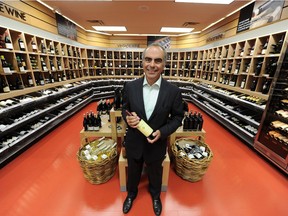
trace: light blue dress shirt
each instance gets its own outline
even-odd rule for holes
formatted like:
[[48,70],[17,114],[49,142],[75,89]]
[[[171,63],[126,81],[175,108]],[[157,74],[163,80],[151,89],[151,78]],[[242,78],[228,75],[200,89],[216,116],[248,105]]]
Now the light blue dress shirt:
[[149,85],[149,84],[146,79],[146,77],[144,78],[143,87],[143,95],[145,110],[147,119],[149,119],[155,107],[157,100],[160,88],[161,82],[161,75],[160,77],[153,85]]

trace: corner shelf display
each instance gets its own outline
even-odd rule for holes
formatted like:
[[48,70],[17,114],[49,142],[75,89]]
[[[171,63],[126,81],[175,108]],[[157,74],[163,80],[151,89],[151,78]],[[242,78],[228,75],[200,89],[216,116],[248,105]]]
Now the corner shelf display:
[[236,92],[201,82],[192,82],[194,81],[187,82],[184,81],[176,83],[182,90],[183,99],[196,105],[210,115],[220,123],[226,127],[236,135],[238,136],[248,144],[253,145],[254,141],[260,122],[262,114],[263,113],[266,101],[260,98],[247,95],[242,93]]
[[[87,80],[83,80],[43,90],[37,91],[31,93],[0,101],[0,166],[5,165],[10,160],[23,151],[36,140],[60,123],[65,120],[92,101],[95,100],[105,99],[114,97],[114,82],[107,80],[99,80],[95,81]],[[117,86],[119,82],[115,82]]]
[[275,164],[287,174],[288,172],[288,53],[287,40],[285,44],[286,52],[283,52],[283,58],[281,67],[279,66],[277,71],[272,85],[272,89],[264,114],[262,118],[260,127],[255,142],[255,149],[257,150]]

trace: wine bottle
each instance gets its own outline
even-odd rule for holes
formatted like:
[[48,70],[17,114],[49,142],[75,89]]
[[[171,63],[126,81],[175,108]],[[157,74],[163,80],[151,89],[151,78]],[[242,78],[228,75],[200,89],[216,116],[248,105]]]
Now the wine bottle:
[[[152,134],[153,134],[153,130],[143,119],[139,119],[139,124],[138,122],[137,128],[140,132],[148,138],[152,140],[155,138]],[[126,114],[129,116],[134,116],[127,110],[126,109]]]
[[189,130],[189,118],[187,112],[184,117],[183,124],[183,131],[185,131]]
[[5,40],[3,41],[5,41],[5,45],[6,49],[13,49],[13,47],[12,43],[10,39],[10,37],[7,33],[5,36]]
[[274,50],[269,53],[280,53],[280,51],[281,51],[284,40],[285,33],[284,36],[283,34],[281,38],[276,44],[272,44],[273,49]]
[[201,113],[198,113],[198,131],[202,131],[204,121],[203,117]]
[[16,76],[15,81],[16,90],[17,89],[24,89],[24,87],[21,80],[20,80],[18,76]]
[[267,94],[269,92],[271,81],[267,79],[264,83],[262,87],[262,92],[263,94]]
[[253,45],[250,49],[249,47],[250,50],[250,54],[249,52],[250,56],[253,56],[254,54],[255,45]]
[[260,74],[263,62],[262,60],[261,62],[257,62],[255,70],[255,76],[258,76]]
[[46,53],[46,47],[44,43],[44,40],[41,40],[41,51],[42,53]]
[[25,51],[25,46],[24,42],[21,37],[18,39],[19,48],[21,51]]
[[28,74],[27,76],[28,84],[29,88],[30,87],[34,85],[33,82],[32,78],[30,74]]
[[213,81],[216,82],[217,80],[217,73],[215,73],[214,76]]
[[54,83],[55,82],[54,77],[50,71],[49,73],[49,77],[50,83]]
[[50,64],[50,67],[52,71],[55,71],[57,69],[55,67],[52,59],[49,60]]
[[66,72],[63,72],[62,79],[64,81],[68,80],[67,79],[65,73]]
[[242,89],[244,89],[246,81],[246,78],[244,77],[241,82],[240,87]]
[[3,79],[2,80],[2,89],[4,93],[6,93],[10,92],[10,88],[5,78]]
[[38,52],[37,46],[34,40],[32,40],[31,43],[33,52]]
[[62,78],[60,72],[59,72],[57,76],[58,78],[58,82],[61,82],[62,80]]
[[270,60],[267,67],[266,66],[266,70],[265,73],[270,75],[268,76],[270,77],[274,77],[276,69],[277,69],[277,60],[273,59],[270,59]]
[[55,51],[52,43],[51,41],[49,45],[50,51],[50,53],[54,55],[55,53]]
[[255,91],[256,89],[258,79],[256,77],[252,82],[250,89],[251,91]]
[[268,47],[268,44],[269,38],[267,38],[266,41],[263,46],[261,52],[262,55],[265,55]]
[[86,114],[84,114],[83,119],[83,124],[82,122],[84,130],[84,131],[88,131],[88,122]]
[[20,72],[24,70],[24,69],[22,65],[21,60],[19,55],[16,55],[16,59],[18,68]]
[[195,111],[193,115],[193,120],[194,118],[193,125],[192,129],[194,130],[198,130],[199,125],[199,121],[197,112]]
[[192,130],[194,125],[194,120],[193,116],[192,111],[191,111],[188,116],[188,130]]
[[6,60],[4,55],[1,55],[2,68],[9,68],[9,64]]
[[229,83],[230,86],[235,87],[237,80],[237,76],[233,75],[230,80]]
[[44,60],[42,56],[40,59],[42,68],[43,71],[47,71],[48,69]]
[[43,78],[41,74],[39,74],[39,83],[40,85],[44,85],[45,83]]
[[240,48],[239,56],[242,57],[244,54],[244,48]]
[[21,63],[24,70],[27,70],[26,62],[22,56],[21,58]]

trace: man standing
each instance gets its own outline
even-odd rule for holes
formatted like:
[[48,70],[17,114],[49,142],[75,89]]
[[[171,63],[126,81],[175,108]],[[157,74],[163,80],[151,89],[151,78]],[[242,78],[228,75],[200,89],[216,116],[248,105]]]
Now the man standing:
[[[160,215],[162,210],[162,204],[160,199],[162,179],[162,163],[165,157],[167,145],[167,137],[174,132],[182,123],[184,113],[183,110],[181,91],[178,87],[171,84],[162,78],[161,73],[163,72],[167,56],[165,49],[161,46],[157,44],[152,44],[145,49],[142,55],[143,63],[144,77],[126,83],[124,89],[122,111],[122,116],[128,126],[125,143],[128,166],[128,176],[127,189],[128,193],[123,205],[123,213],[128,213],[132,206],[132,204],[138,193],[138,187],[141,177],[144,162],[146,166],[149,183],[149,191],[152,197],[153,209],[156,215]],[[141,119],[145,121],[153,130],[153,138],[147,138],[136,128]],[[133,114],[127,115],[126,110]]]

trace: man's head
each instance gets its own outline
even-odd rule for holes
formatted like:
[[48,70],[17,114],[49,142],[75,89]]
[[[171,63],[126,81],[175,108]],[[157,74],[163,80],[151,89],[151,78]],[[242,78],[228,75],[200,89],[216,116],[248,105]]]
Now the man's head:
[[146,76],[147,80],[150,85],[156,82],[160,76],[164,69],[167,56],[166,50],[160,45],[158,44],[151,44],[144,50],[142,55],[143,67],[144,72]]

